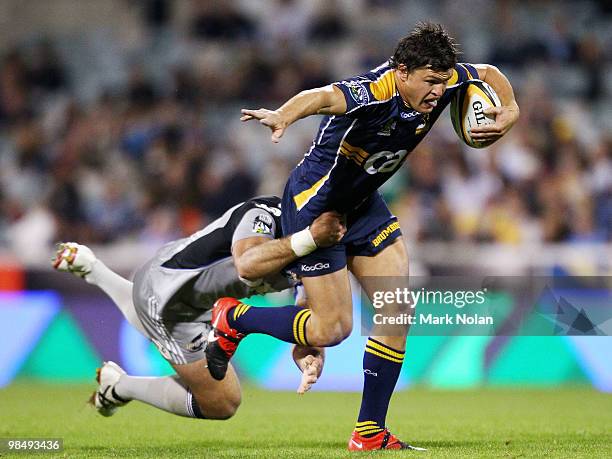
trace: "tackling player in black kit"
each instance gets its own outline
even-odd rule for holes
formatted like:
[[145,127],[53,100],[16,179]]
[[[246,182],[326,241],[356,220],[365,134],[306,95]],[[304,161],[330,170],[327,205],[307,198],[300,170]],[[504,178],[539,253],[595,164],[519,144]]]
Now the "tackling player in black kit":
[[[96,375],[100,386],[90,399],[100,414],[110,416],[121,406],[132,400],[138,400],[175,414],[193,418],[227,419],[235,413],[241,401],[240,384],[232,367],[223,381],[214,380],[208,371],[204,351],[210,331],[211,308],[217,298],[228,295],[244,297],[292,288],[296,283],[293,277],[283,272],[283,267],[297,259],[288,238],[281,238],[280,221],[280,198],[271,196],[251,199],[228,210],[223,216],[189,237],[166,244],[156,255],[137,271],[133,283],[113,272],[98,259],[88,247],[75,243],[61,243],[52,265],[58,270],[70,272],[101,288],[116,304],[129,322],[154,343],[162,355],[173,367],[178,375],[165,377],[135,377],[128,375],[115,362],[105,362]],[[323,354],[321,349],[296,345],[292,356],[303,373],[298,393],[304,393],[316,381],[322,369]],[[315,220],[309,229],[317,246],[326,247],[340,240],[346,230],[337,213],[327,212]]]

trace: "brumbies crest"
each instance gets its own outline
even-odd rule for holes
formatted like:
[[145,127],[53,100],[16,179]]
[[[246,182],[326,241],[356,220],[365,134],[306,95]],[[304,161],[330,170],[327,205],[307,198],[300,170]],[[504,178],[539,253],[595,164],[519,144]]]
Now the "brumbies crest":
[[367,104],[369,101],[369,95],[367,90],[365,86],[358,82],[354,81],[350,81],[345,83],[345,85],[349,90],[351,97],[357,102],[363,104]]

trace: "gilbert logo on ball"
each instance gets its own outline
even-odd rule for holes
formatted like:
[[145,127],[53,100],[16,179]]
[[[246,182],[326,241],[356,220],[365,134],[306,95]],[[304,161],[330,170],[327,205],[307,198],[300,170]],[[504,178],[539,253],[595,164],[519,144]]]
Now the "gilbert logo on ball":
[[471,130],[475,127],[494,123],[496,118],[485,115],[485,110],[494,106],[501,106],[501,102],[495,91],[486,83],[480,80],[469,80],[462,85],[457,91],[451,101],[451,119],[455,131],[461,140],[469,146],[475,148],[482,148],[490,145],[496,140],[492,140],[484,142],[473,140],[471,136]]

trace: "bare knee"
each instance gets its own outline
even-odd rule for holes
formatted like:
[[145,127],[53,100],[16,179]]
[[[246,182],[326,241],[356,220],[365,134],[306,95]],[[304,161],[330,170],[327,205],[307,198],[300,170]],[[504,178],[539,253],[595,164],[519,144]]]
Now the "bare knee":
[[329,347],[337,345],[349,336],[352,330],[352,317],[338,317],[331,320],[327,319],[324,321],[312,321],[311,319],[312,326],[308,328],[308,345],[320,347]]
[[205,393],[201,397],[196,396],[196,400],[200,409],[203,419],[225,420],[231,418],[237,411],[241,403],[241,397],[239,393],[237,394],[228,394],[223,397],[207,397]]
[[234,416],[238,409],[240,405],[241,401],[240,399],[234,400],[228,400],[226,399],[215,407],[216,408],[209,413],[211,414],[205,413],[205,416],[209,419],[226,420]]

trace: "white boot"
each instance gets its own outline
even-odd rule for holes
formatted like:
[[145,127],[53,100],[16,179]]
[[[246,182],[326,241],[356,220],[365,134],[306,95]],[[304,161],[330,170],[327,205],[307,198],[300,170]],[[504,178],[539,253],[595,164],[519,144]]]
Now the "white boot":
[[124,400],[119,397],[114,390],[122,375],[127,374],[119,365],[111,361],[105,362],[102,367],[97,369],[96,375],[96,379],[99,384],[98,390],[92,396],[90,401],[101,415],[107,417],[112,416],[118,408],[129,402],[129,400]]
[[91,249],[84,245],[73,242],[59,243],[58,248],[55,256],[52,262],[54,269],[64,272],[69,272],[79,277],[85,278],[84,277],[91,272],[93,264],[97,259]]

